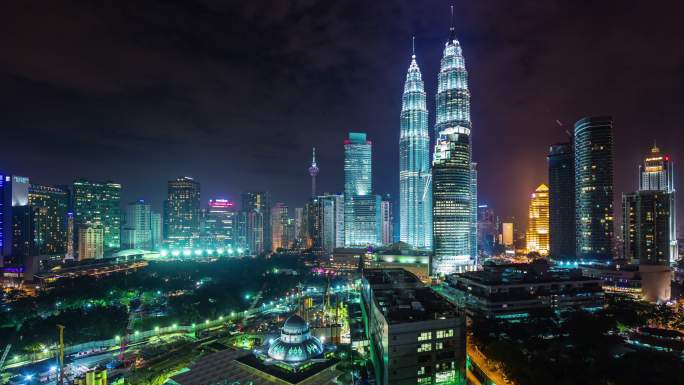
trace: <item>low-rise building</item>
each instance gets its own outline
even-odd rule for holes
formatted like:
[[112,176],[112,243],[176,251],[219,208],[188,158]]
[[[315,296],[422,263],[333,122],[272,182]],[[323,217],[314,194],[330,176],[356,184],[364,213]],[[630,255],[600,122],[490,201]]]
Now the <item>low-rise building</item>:
[[465,316],[453,305],[430,288],[423,285],[419,278],[404,269],[368,269],[363,271],[362,296],[362,305],[364,312],[364,321],[369,332],[371,354],[377,384],[439,384],[444,383],[465,384],[466,343],[465,334]]
[[587,310],[597,310],[604,306],[604,295],[601,279],[584,277],[579,269],[552,269],[546,260],[539,260],[529,264],[485,266],[484,270],[451,275],[449,281],[451,285],[464,294],[466,312],[470,315],[483,316],[489,318],[512,319],[526,318],[536,312],[548,310],[561,311],[568,309],[581,308]]
[[605,265],[600,264],[586,265],[579,265],[583,275],[589,277],[601,280],[603,287],[606,292],[617,292],[626,293],[640,299],[655,303],[663,303],[668,301],[672,298],[671,283],[675,274],[669,266],[655,265],[637,265],[631,264],[613,263]]

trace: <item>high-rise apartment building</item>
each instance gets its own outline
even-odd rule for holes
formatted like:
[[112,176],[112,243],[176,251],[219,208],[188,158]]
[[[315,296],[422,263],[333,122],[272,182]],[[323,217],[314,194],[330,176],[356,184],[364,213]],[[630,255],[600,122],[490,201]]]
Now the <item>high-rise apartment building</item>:
[[13,255],[13,247],[15,243],[14,236],[14,211],[23,210],[22,207],[28,206],[29,178],[20,176],[0,174],[0,266],[2,266],[4,259]]
[[152,211],[150,214],[151,240],[151,246],[152,250],[158,250],[161,248],[163,239],[163,224],[162,217],[161,213]]
[[470,95],[468,88],[467,73],[461,46],[455,35],[455,30],[452,25],[441,59],[436,100],[437,112],[435,130],[437,136],[433,158],[432,168],[433,246],[434,253],[431,265],[433,274],[448,274],[473,268],[477,253],[477,237],[476,232],[477,208],[476,165],[472,162],[471,145]]
[[199,240],[200,232],[200,184],[196,181],[189,177],[181,177],[174,180],[168,181],[167,198],[164,203],[163,234],[165,243],[172,248],[190,248]]
[[323,224],[322,222],[324,218],[323,209],[321,202],[318,197],[312,197],[304,208],[305,219],[304,223],[306,227],[304,240],[305,242],[305,248],[317,253],[323,252]]
[[486,204],[480,204],[477,209],[478,215],[477,228],[477,238],[478,252],[486,256],[490,256],[494,255],[494,248],[497,241],[497,224],[493,209]]
[[122,248],[148,250],[152,248],[151,206],[148,203],[141,199],[130,203],[126,206],[126,213],[125,222],[122,229]]
[[28,205],[30,209],[31,220],[33,221],[33,233],[31,236],[33,255],[50,255],[63,254],[66,252],[67,240],[67,215],[69,203],[69,193],[62,189],[54,187],[30,184],[28,194]]
[[623,212],[623,226],[624,258],[631,260],[638,259],[640,265],[654,265],[669,266],[671,258],[670,251],[670,229],[671,199],[667,192],[659,190],[641,190],[630,194],[623,194],[622,198]]
[[322,247],[326,253],[332,253],[333,248],[344,247],[344,198],[342,194],[326,194],[317,198],[321,207],[321,226],[322,240],[321,238]]
[[272,207],[271,211],[272,231],[272,246],[274,251],[278,249],[286,249],[290,247],[288,243],[286,231],[289,217],[289,213],[288,206],[281,202],[276,202]]
[[613,119],[608,116],[584,118],[575,123],[574,134],[575,168],[575,198],[576,220],[576,253],[578,258],[606,262],[613,260],[614,217],[613,208],[613,157],[612,153],[613,141]]
[[75,228],[75,224],[73,212],[69,211],[67,214],[66,225],[66,248],[65,259],[73,260],[76,256],[74,246],[76,234]]
[[264,234],[265,224],[264,213],[259,210],[245,211],[246,219],[246,232],[247,248],[251,256],[252,255],[258,255],[266,252],[264,245],[265,233]]
[[305,237],[305,232],[306,232],[305,228],[304,207],[296,207],[294,210],[294,222],[295,240],[296,246],[301,248],[303,245]]
[[528,227],[526,235],[527,249],[528,252],[536,252],[543,256],[547,256],[549,252],[549,189],[545,184],[540,184],[531,196],[531,200],[529,208],[528,223]]
[[503,222],[502,225],[502,239],[501,243],[506,247],[509,248],[514,246],[515,239],[514,236],[514,224],[511,222]]
[[381,205],[381,243],[384,245],[393,244],[393,206],[391,196],[387,194],[382,196]]
[[321,247],[326,254],[331,254],[335,246],[335,200],[330,198],[334,196],[318,196],[318,203],[320,208],[321,242]]
[[102,224],[98,222],[99,223],[86,223],[79,226],[78,240],[79,254],[78,252],[79,260],[94,259],[99,259],[103,258],[104,252],[104,228]]
[[345,211],[345,247],[364,247],[370,245],[377,245],[381,243],[380,196],[372,194],[371,153],[372,143],[367,138],[365,133],[349,133],[349,137],[344,141],[345,155],[344,167],[345,183],[344,201]]
[[[242,210],[249,212],[257,212],[260,214],[252,217],[260,217],[260,219],[250,222],[256,225],[260,225],[261,229],[254,229],[250,230],[250,233],[255,234],[261,234],[261,241],[257,242],[259,245],[257,254],[272,251],[271,208],[271,200],[269,192],[248,192],[242,194]],[[258,249],[250,249],[255,253]]]
[[111,250],[120,248],[121,212],[120,202],[121,190],[122,188],[120,184],[112,182],[97,182],[84,179],[80,179],[73,182],[72,190],[73,188],[72,202],[76,226],[80,226],[86,224],[101,224],[104,238],[104,251]]
[[426,95],[421,73],[417,63],[414,50],[405,81],[400,119],[400,138],[399,143],[400,165],[399,179],[400,185],[399,210],[400,214],[400,240],[416,248],[430,249],[432,245],[432,235],[431,180],[429,156],[430,152],[429,145],[428,111],[426,105]]
[[575,238],[576,234],[575,219],[575,175],[574,152],[571,143],[560,143],[550,146],[548,157],[549,205],[550,233],[550,256],[555,259],[574,259],[576,254]]
[[676,193],[674,177],[674,167],[672,159],[669,155],[661,153],[658,147],[654,145],[649,156],[644,161],[640,166],[639,181],[639,190],[644,191],[659,191],[668,194],[662,199],[669,199],[669,205],[668,236],[670,263],[674,263],[678,258],[678,242],[677,229],[676,206]]

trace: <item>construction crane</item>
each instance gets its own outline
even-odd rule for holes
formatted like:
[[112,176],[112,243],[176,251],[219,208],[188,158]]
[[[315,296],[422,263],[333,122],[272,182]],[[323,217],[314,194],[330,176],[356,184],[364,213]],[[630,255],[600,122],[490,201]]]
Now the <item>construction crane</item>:
[[0,359],[0,372],[4,366],[4,363],[7,357],[12,345],[11,344],[7,344],[5,349],[1,358]]
[[57,324],[57,327],[59,331],[59,374],[58,385],[64,385],[64,332],[65,326]]

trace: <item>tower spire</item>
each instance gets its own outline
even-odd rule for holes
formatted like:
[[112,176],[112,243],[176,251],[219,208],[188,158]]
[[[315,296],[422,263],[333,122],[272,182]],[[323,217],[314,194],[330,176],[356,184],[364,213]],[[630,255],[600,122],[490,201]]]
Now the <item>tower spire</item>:
[[311,182],[312,183],[311,188],[311,196],[314,197],[316,196],[316,177],[319,172],[319,167],[317,166],[316,157],[316,152],[315,147],[313,147],[312,156],[312,161],[311,165],[308,169],[310,175],[312,179]]
[[454,8],[453,3],[450,7],[451,18],[450,21],[450,30],[454,31]]
[[416,56],[415,53],[415,36],[416,35],[412,36],[412,57],[414,60]]
[[455,33],[454,20],[454,8],[453,3],[450,8],[451,16],[450,22],[450,26],[449,43],[456,39]]

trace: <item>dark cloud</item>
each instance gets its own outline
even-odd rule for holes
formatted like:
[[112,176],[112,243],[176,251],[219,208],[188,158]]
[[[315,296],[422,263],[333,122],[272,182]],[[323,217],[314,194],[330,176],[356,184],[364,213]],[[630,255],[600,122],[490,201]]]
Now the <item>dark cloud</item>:
[[[65,183],[78,176],[122,181],[127,199],[145,196],[160,204],[167,179],[180,175],[194,175],[202,184],[205,198],[253,189],[269,189],[276,198],[297,207],[306,199],[310,187],[307,172],[311,146],[319,147],[320,191],[342,190],[342,141],[349,130],[367,131],[374,144],[375,191],[397,193],[398,121],[403,82],[409,59],[411,34],[416,36],[418,58],[428,91],[431,125],[434,120],[434,97],[439,60],[449,24],[448,1],[280,1],[49,2],[5,1],[0,12],[0,129],[3,135],[0,168],[27,175],[42,183]],[[684,8],[679,1],[511,1],[457,2],[454,22],[469,66],[474,132],[474,158],[480,165],[480,199],[493,205],[500,215],[525,218],[529,192],[546,179],[545,155],[549,144],[566,139],[564,133],[580,116],[611,113],[616,121],[616,191],[634,189],[636,164],[655,139],[676,159],[682,159],[683,82],[684,56],[679,46],[684,36],[679,18]]]

